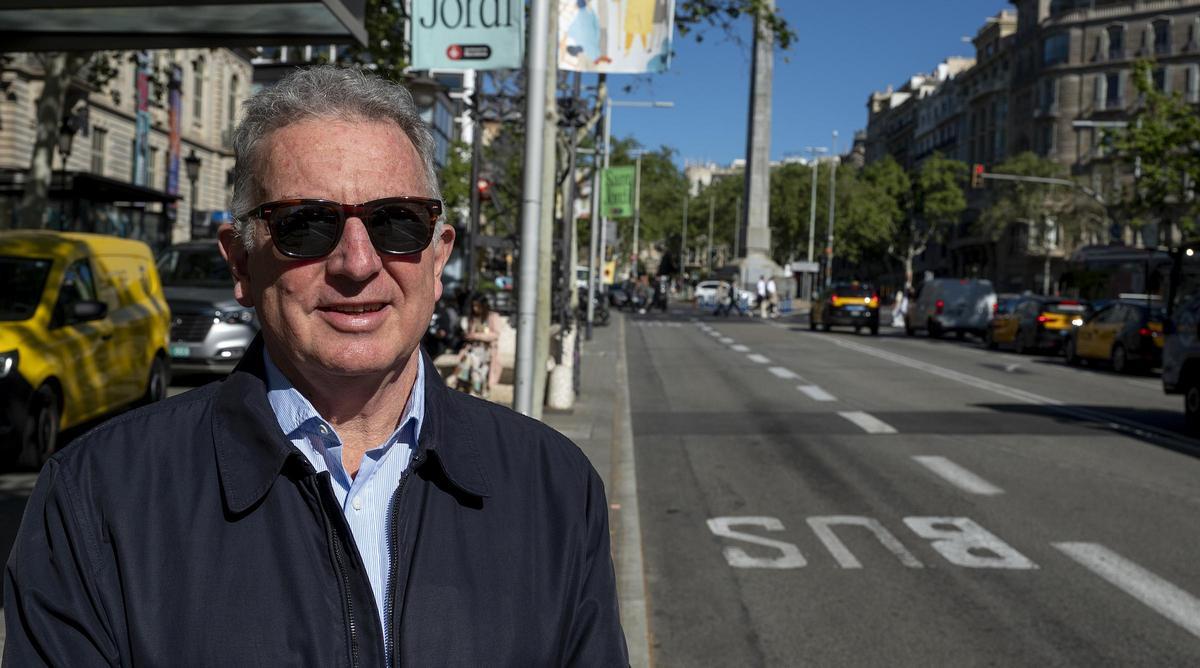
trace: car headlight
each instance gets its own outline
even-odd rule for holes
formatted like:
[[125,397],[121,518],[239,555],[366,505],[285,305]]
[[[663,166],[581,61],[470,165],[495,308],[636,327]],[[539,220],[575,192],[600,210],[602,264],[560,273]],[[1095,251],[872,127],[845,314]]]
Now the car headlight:
[[228,324],[240,324],[249,325],[255,320],[255,313],[254,309],[231,309],[233,310],[217,311],[215,316],[218,321]]
[[1084,322],[1082,318],[1075,318],[1071,321],[1073,326],[1082,326]]
[[10,374],[15,372],[19,361],[19,350],[13,350],[4,353],[0,353],[0,379],[7,378]]

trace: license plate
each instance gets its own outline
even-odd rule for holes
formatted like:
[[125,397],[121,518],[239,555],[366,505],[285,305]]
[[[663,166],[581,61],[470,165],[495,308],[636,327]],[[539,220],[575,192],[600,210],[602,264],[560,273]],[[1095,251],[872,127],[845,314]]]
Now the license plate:
[[858,305],[849,305],[844,308],[849,311],[856,312],[864,310],[866,306]]
[[170,355],[173,357],[189,357],[191,351],[189,346],[183,345],[172,345],[170,348]]

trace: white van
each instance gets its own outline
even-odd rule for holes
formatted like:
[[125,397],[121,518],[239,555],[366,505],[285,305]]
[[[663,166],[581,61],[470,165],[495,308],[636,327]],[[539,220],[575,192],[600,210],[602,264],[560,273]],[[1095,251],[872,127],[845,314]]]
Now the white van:
[[922,285],[919,295],[910,305],[905,318],[905,330],[908,335],[914,335],[917,330],[925,330],[930,337],[938,338],[953,331],[960,339],[967,333],[982,337],[988,328],[997,302],[996,294],[990,281],[978,279],[958,279],[942,278],[928,281]]

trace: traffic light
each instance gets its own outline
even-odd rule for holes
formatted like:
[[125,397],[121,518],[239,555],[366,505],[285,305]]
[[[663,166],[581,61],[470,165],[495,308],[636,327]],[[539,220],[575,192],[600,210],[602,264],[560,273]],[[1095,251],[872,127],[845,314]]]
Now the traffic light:
[[479,178],[476,183],[476,188],[481,200],[489,200],[491,195],[491,181],[485,178]]
[[983,164],[976,163],[973,166],[971,174],[971,189],[981,189],[984,185],[984,180],[985,168]]

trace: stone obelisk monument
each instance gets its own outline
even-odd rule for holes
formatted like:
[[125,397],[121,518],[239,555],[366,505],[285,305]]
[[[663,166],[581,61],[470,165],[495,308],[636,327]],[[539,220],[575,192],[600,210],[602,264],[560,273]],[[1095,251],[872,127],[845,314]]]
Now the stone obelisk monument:
[[[745,255],[739,261],[742,284],[751,287],[758,277],[780,275],[781,269],[770,257],[769,205],[770,201],[770,144],[774,37],[769,23],[758,17],[755,28],[748,121],[743,228],[738,232]],[[774,0],[763,2],[765,12],[774,12]]]

